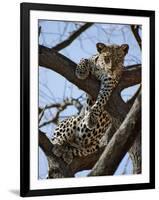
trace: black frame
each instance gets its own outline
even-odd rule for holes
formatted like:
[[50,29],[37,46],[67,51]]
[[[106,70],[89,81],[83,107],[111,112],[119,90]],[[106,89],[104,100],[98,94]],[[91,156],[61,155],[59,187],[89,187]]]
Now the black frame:
[[[24,197],[30,196],[49,195],[67,194],[84,193],[90,193],[112,191],[134,190],[145,189],[151,189],[155,188],[155,12],[147,10],[135,10],[125,9],[90,7],[63,5],[35,4],[36,3],[21,3],[21,18],[20,16],[21,24],[21,82],[21,118],[21,130],[20,128],[21,135],[20,152],[21,150],[20,159],[20,195]],[[29,129],[30,125],[29,121],[30,105],[30,79],[29,74],[30,70],[29,61],[29,51],[30,47],[29,44],[30,38],[29,34],[30,28],[30,10],[57,11],[64,12],[68,12],[106,14],[119,15],[130,16],[134,16],[149,17],[150,21],[150,133],[151,131],[150,138],[150,183],[132,184],[115,185],[103,186],[83,187],[73,188],[51,189],[34,190],[30,190],[30,157],[29,153],[30,149],[30,142]]]

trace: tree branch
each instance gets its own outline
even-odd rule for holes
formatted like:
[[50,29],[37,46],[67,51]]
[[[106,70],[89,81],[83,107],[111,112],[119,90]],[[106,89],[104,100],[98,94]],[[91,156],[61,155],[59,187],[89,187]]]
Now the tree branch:
[[134,102],[141,90],[141,83],[140,86],[132,97],[126,102],[128,106],[129,104],[131,106]]
[[38,36],[40,36],[41,32],[41,26],[39,26],[38,31]]
[[48,176],[48,178],[59,178],[68,177],[72,177],[75,175],[71,173],[70,169],[62,159],[55,156],[53,153],[52,148],[53,150],[53,145],[47,137],[46,134],[39,130],[39,145],[44,152],[47,158],[49,167]]
[[141,83],[141,64],[135,64],[137,65],[133,65],[125,67],[124,73],[123,74],[122,79],[119,86],[120,90],[122,90],[131,86]]
[[131,25],[131,30],[141,50],[142,48],[142,42],[141,38],[139,34],[139,26],[137,25]]
[[[92,168],[95,164],[99,158],[99,157],[103,151],[104,150],[104,146],[97,152],[93,154],[89,155],[85,157],[75,157],[72,162],[69,166],[64,162],[61,161],[61,159],[56,157],[53,153],[52,148],[53,150],[53,145],[48,138],[45,133],[40,130],[39,131],[39,145],[44,152],[48,160],[52,157],[56,158],[56,162],[59,163],[59,168],[66,168],[68,172],[69,171],[68,175],[66,174],[65,173],[65,177],[70,177],[70,175],[72,176],[77,172],[83,170],[88,170]],[[50,172],[50,169],[49,170]]]
[[122,159],[134,142],[138,134],[141,129],[141,92],[136,99],[132,107],[127,116],[120,127],[113,136],[112,138],[106,147],[102,155],[97,162],[90,173],[89,176],[96,176],[109,175],[113,175],[119,164]]
[[75,106],[76,109],[80,111],[82,107],[82,105],[78,99],[74,98],[70,97],[72,98],[67,99],[69,98],[64,99],[63,102],[59,103],[53,103],[49,105],[47,105],[43,108],[39,108],[39,112],[40,111],[44,109],[46,110],[47,109],[56,108],[61,110],[62,109],[64,110],[66,107],[71,105]]
[[[76,63],[72,62],[72,61],[61,54],[57,52],[46,47],[40,45],[39,48],[39,65],[52,70],[58,73],[63,76],[68,80],[73,83],[81,89],[88,93],[89,94],[95,99],[97,97],[100,85],[99,81],[98,81],[92,76],[91,75],[84,81],[81,80],[76,77],[75,74]],[[119,85],[120,89],[120,91],[125,88],[132,86],[141,82],[141,65],[139,64],[137,65],[133,65],[125,68],[124,73],[123,71],[123,76]]]
[[52,155],[52,150],[53,146],[49,139],[48,138],[45,133],[39,130],[39,145],[45,153],[46,156],[48,156]]
[[55,103],[48,105],[47,105],[42,109],[43,108],[39,108],[39,111],[43,110],[42,111],[40,114],[41,115],[39,119],[39,122],[40,122],[44,114],[45,110],[53,108],[56,108],[57,110],[57,111],[54,117],[51,119],[40,124],[39,124],[39,128],[40,128],[47,125],[51,123],[57,124],[59,120],[59,116],[61,112],[62,112],[69,106],[73,106],[78,110],[78,114],[81,111],[82,107],[82,105],[79,100],[74,98],[69,98],[71,99],[66,98],[65,100],[64,98],[64,101],[60,103]]
[[65,48],[69,45],[81,34],[86,30],[94,24],[92,23],[87,23],[83,25],[77,30],[73,31],[71,35],[65,40],[53,47],[51,48],[57,51],[59,51]]

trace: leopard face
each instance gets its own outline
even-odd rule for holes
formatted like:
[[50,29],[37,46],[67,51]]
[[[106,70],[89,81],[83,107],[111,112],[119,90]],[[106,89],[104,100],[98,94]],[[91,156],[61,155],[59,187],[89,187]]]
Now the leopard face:
[[113,76],[118,79],[120,76],[123,70],[123,65],[124,59],[126,55],[128,52],[129,47],[127,44],[117,45],[108,45],[101,43],[97,43],[96,46],[98,53],[90,58],[91,59],[82,59],[78,65],[77,65],[75,73],[76,77],[82,80],[86,79],[89,75],[90,73],[93,74],[98,80],[98,77],[104,73],[110,76]]
[[123,64],[126,53],[127,54],[129,47],[127,44],[119,45],[106,45],[102,43],[97,43],[96,46],[97,50],[99,53],[99,54],[96,60],[96,64],[97,68],[108,73],[116,75],[120,73],[123,69]]

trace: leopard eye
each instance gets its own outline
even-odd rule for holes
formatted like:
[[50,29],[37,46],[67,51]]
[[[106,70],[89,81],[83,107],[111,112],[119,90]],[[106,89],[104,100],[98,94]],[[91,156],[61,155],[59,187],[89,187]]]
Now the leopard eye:
[[108,57],[104,57],[104,60],[106,64],[110,62],[110,58]]
[[97,56],[95,59],[95,63],[96,63],[99,57]]

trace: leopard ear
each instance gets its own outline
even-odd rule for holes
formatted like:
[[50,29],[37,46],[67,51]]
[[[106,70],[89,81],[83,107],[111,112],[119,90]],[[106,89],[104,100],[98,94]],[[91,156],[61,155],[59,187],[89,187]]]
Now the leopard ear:
[[129,45],[127,44],[122,44],[121,47],[124,52],[125,56],[127,54],[129,49]]
[[101,51],[107,46],[105,44],[101,43],[97,43],[96,46],[98,52],[101,53]]

